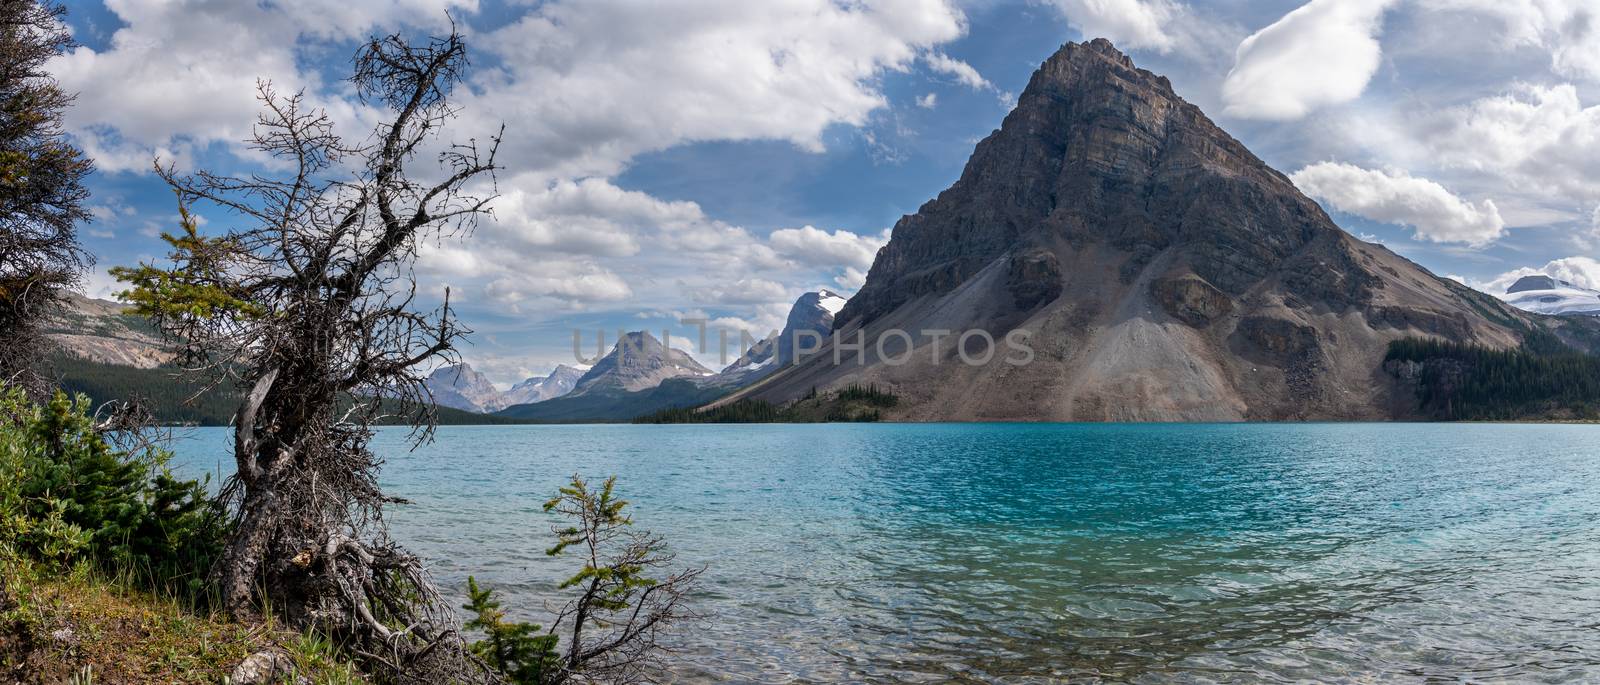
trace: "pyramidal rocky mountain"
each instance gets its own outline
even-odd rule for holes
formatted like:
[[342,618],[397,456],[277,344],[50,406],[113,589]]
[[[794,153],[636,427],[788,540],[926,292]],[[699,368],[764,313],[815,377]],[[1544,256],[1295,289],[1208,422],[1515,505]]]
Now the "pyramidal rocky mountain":
[[665,345],[653,335],[644,331],[624,333],[608,354],[597,361],[590,370],[577,380],[572,394],[577,395],[608,391],[636,392],[656,387],[668,379],[683,377],[701,377],[713,375],[711,371],[696,361],[687,353]]
[[[1433,337],[1502,348],[1518,345],[1535,325],[1566,336],[1562,327],[1430,272],[1378,245],[1361,242],[1339,228],[1321,208],[1175,92],[1167,78],[1142,70],[1104,39],[1064,46],[1042,64],[1000,128],[978,144],[958,181],[893,227],[891,240],[878,253],[863,287],[834,318],[834,332],[852,344],[861,336],[865,350],[826,347],[818,354],[722,401],[753,398],[782,403],[798,399],[813,387],[837,388],[849,383],[875,383],[902,396],[895,420],[1048,420],[1135,421],[1383,419],[1406,416],[1413,393],[1381,369],[1389,342],[1406,337]],[[1000,342],[1008,332],[1022,331],[1033,356],[1023,365],[999,343],[990,363],[968,366],[959,353],[980,360],[986,347],[974,330]]]
[[688,353],[671,347],[644,330],[623,334],[614,346],[574,383],[574,389],[562,396],[542,401],[510,405],[497,413],[507,417],[539,421],[608,421],[625,420],[670,406],[693,406],[713,400],[730,389],[710,383],[717,375],[694,360]]
[[1514,306],[1527,311],[1551,315],[1579,315],[1600,316],[1600,291],[1582,287],[1547,275],[1529,275],[1521,278],[1511,285],[1503,299]]

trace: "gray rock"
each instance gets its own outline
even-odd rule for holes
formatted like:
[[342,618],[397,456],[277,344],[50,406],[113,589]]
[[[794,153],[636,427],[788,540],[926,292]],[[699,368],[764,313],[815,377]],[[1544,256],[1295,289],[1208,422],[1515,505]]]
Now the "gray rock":
[[506,406],[539,402],[564,396],[575,388],[577,382],[586,371],[565,365],[558,365],[550,374],[544,377],[529,378],[515,385],[504,394],[502,404]]
[[473,370],[470,365],[463,363],[435,369],[424,382],[438,405],[474,412],[492,412],[506,406],[502,395],[485,376]]
[[[271,651],[262,651],[249,656],[232,671],[229,681],[232,685],[267,685],[279,682],[283,678],[295,675],[296,668],[292,659],[282,653]],[[299,677],[296,682],[309,682]]]
[[1188,275],[1183,277],[1157,279],[1151,283],[1151,294],[1169,315],[1197,328],[1205,327],[1215,320],[1232,312],[1234,308],[1233,302],[1227,295],[1197,276]]

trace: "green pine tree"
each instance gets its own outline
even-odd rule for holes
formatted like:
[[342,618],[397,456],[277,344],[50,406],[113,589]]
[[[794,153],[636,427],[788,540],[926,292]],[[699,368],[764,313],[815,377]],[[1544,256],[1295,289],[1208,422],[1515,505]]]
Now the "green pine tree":
[[480,587],[470,575],[468,581],[469,602],[462,607],[474,613],[474,617],[465,624],[466,628],[484,631],[486,638],[472,644],[471,649],[479,657],[519,685],[532,685],[557,682],[561,679],[560,660],[556,649],[559,637],[551,634],[538,634],[542,627],[531,623],[507,621],[499,601],[495,600],[491,589]]

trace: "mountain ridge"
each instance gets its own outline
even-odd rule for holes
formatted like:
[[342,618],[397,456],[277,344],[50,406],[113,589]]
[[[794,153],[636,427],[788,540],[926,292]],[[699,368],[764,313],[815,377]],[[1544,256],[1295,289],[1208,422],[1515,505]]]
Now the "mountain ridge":
[[816,347],[832,328],[835,317],[845,304],[847,299],[825,288],[803,293],[791,306],[783,328],[775,334],[758,342],[707,382],[729,385],[744,385],[755,381],[793,363],[796,352],[796,343],[802,338],[807,349]]

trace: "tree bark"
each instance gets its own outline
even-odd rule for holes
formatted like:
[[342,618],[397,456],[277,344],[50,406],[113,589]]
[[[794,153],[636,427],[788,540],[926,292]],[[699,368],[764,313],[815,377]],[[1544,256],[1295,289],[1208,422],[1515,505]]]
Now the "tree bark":
[[261,617],[255,596],[255,584],[262,562],[266,558],[272,534],[278,525],[278,497],[262,477],[246,489],[237,528],[229,540],[218,566],[218,582],[223,610],[237,621],[252,621]]

